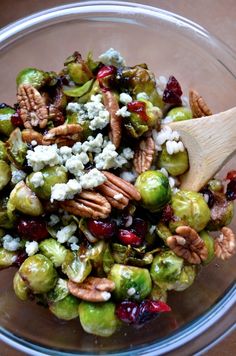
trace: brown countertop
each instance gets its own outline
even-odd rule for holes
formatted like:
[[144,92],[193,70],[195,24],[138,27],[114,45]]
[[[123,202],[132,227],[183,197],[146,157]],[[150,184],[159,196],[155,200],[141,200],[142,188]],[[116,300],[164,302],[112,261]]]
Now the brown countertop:
[[[177,13],[190,19],[198,23],[206,28],[236,51],[236,0],[197,0],[180,0],[176,1],[166,0],[137,0],[137,2],[143,3],[154,6]],[[1,0],[0,5],[0,28],[22,17],[41,10],[55,6],[64,4],[76,1],[50,0],[46,0],[42,1],[38,0]],[[233,356],[236,352],[236,330],[205,354],[208,356]],[[15,350],[0,342],[0,356],[22,356],[23,354]],[[130,0],[130,2],[136,2],[131,0]]]

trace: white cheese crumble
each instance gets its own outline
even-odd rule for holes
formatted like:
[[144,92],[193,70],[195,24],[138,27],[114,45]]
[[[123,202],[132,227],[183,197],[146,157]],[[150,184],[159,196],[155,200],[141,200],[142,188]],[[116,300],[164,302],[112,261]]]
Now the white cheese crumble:
[[149,229],[149,233],[152,234],[153,234],[156,229],[156,226],[155,225],[151,225]]
[[37,172],[41,170],[46,166],[54,166],[62,163],[62,159],[58,153],[57,145],[46,146],[42,145],[39,145],[34,148],[34,150],[28,150],[27,153],[26,158],[29,166],[33,167],[33,171]]
[[64,164],[70,157],[71,159],[72,153],[72,148],[67,146],[63,146],[59,148],[59,154],[61,157],[63,161]]
[[11,235],[7,234],[6,235],[2,237],[3,247],[5,249],[9,251],[14,251],[18,250],[21,246],[20,238],[19,237],[13,238]]
[[128,117],[132,114],[128,111],[127,106],[124,106],[122,107],[118,110],[117,109],[116,115],[126,118],[124,117]]
[[131,102],[132,102],[132,98],[129,94],[125,93],[121,93],[119,97],[119,101],[123,104],[126,105]]
[[164,90],[168,81],[167,77],[163,76],[158,76],[160,77],[156,79],[157,91],[158,93],[162,98]]
[[25,179],[27,174],[23,171],[22,170],[18,170],[14,165],[11,165],[11,172],[12,174],[11,179],[11,183],[15,185],[21,181]]
[[105,175],[101,172],[98,169],[94,168],[80,178],[80,182],[83,189],[91,189],[96,187],[104,183],[107,179]]
[[44,177],[42,173],[41,172],[37,172],[35,173],[31,176],[31,177],[30,181],[35,188],[37,188],[43,186],[44,182]]
[[77,227],[76,223],[73,222],[67,226],[63,227],[62,229],[57,232],[56,237],[58,241],[58,242],[63,243],[67,242],[73,235],[77,229]]
[[38,252],[39,248],[38,243],[35,241],[27,241],[25,245],[25,250],[28,256],[32,256]]
[[55,214],[51,214],[50,217],[50,221],[49,219],[48,225],[51,227],[55,226],[56,224],[60,222],[60,218],[56,215]]
[[79,154],[75,155],[74,155],[66,161],[65,166],[68,171],[72,174],[76,176],[80,176],[81,175],[83,170],[84,170],[84,164],[82,162]]
[[71,179],[66,183],[58,183],[53,186],[51,190],[51,202],[53,202],[55,200],[59,201],[63,201],[69,199],[73,199],[74,195],[75,195],[81,192],[82,188],[80,183],[75,179]]
[[[89,136],[87,141],[84,142],[81,146],[81,150],[85,152],[89,152],[100,153],[102,149],[103,141],[103,136],[100,132],[96,137],[90,136]],[[71,148],[74,149],[74,146]]]
[[121,66],[125,66],[125,61],[123,57],[122,57],[120,53],[112,48],[111,48],[106,51],[107,52],[102,53],[99,57],[100,62],[101,62],[105,65],[113,65],[117,67]]
[[32,146],[36,146],[37,145],[37,141],[36,140],[32,140],[31,143]]
[[120,178],[121,178],[125,180],[126,181],[131,183],[135,181],[137,177],[138,176],[136,172],[124,171],[122,173],[121,171]]
[[131,296],[135,294],[136,292],[135,288],[132,287],[128,289],[127,292],[128,296]]
[[141,99],[145,100],[149,100],[149,96],[144,92],[140,92],[142,93],[138,93],[136,96],[137,101],[138,100],[143,100]]
[[69,246],[72,251],[78,251],[79,249],[79,245],[77,244],[79,240],[76,236],[71,236],[67,241],[67,242]]
[[170,155],[175,154],[179,152],[183,152],[184,150],[184,146],[182,142],[180,140],[179,142],[173,141],[169,141],[169,139],[166,143],[166,149],[168,154]]
[[96,155],[95,154],[94,160],[97,169],[104,169],[119,168],[126,164],[134,155],[134,152],[129,148],[124,149],[122,153],[119,155],[114,144],[110,141],[104,141],[103,148],[102,152]]

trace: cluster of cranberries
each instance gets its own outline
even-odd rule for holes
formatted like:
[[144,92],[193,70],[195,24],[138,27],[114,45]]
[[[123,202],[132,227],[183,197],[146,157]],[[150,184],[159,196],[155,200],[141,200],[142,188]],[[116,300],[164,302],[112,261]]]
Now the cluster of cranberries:
[[181,98],[182,94],[182,90],[180,85],[176,78],[174,76],[170,76],[166,85],[165,89],[163,93],[163,98],[162,98],[164,102],[175,106],[180,106],[182,103]]
[[159,313],[171,311],[171,308],[165,303],[161,301],[157,301],[146,299],[139,304],[135,302],[131,301],[124,301],[117,305],[116,310],[116,314],[119,319],[125,323],[137,325],[141,325],[157,317]]

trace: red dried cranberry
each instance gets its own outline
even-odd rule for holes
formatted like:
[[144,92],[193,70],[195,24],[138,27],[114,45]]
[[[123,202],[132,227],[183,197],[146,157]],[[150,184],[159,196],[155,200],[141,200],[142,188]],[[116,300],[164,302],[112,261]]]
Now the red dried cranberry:
[[228,180],[231,180],[236,179],[236,171],[235,170],[231,170],[233,171],[228,172],[226,178],[224,179]]
[[139,307],[137,303],[130,301],[124,301],[117,305],[116,310],[116,314],[119,319],[124,322],[129,324],[133,324],[137,321],[139,313]]
[[20,250],[18,253],[16,261],[14,263],[15,266],[20,267],[21,265],[25,260],[28,256],[26,252],[24,250]]
[[141,117],[142,120],[147,122],[149,118],[148,117],[146,113],[146,103],[144,102],[138,101],[134,101],[127,104],[127,107],[129,111],[137,114]]
[[116,73],[116,69],[115,67],[111,65],[112,66],[104,66],[99,70],[97,74],[97,78],[98,80],[114,74]]
[[171,311],[171,308],[165,303],[161,301],[159,301],[147,300],[149,299],[142,301],[139,307],[139,313],[137,321],[138,324],[144,324],[144,323],[154,319],[156,317],[162,312],[167,312]]
[[232,201],[236,199],[236,178],[233,179],[228,183],[226,191],[226,196],[227,200]]
[[166,103],[171,104],[177,106],[181,105],[182,103],[181,99],[182,91],[181,87],[179,83],[174,76],[170,76],[166,85],[166,87],[163,93],[163,101]]
[[114,236],[117,230],[117,227],[115,221],[109,220],[98,220],[88,219],[87,221],[87,225],[88,229],[92,235],[98,238],[110,238]]
[[131,231],[122,229],[120,229],[118,233],[118,239],[121,240],[119,241],[125,245],[138,246],[140,246],[142,243],[142,238],[141,238]]
[[143,239],[144,239],[148,231],[148,223],[144,220],[140,218],[135,218],[134,217],[132,227],[131,225],[132,231],[133,231],[140,237]]
[[32,240],[39,241],[44,239],[48,237],[48,231],[46,225],[46,223],[40,218],[22,218],[19,222],[17,226],[17,229],[20,236],[21,237],[27,240]]
[[16,127],[21,127],[23,126],[23,122],[20,116],[19,111],[16,111],[13,115],[12,113],[11,120],[12,124]]
[[163,209],[161,219],[164,223],[168,223],[172,220],[174,213],[172,208],[170,204],[166,205]]

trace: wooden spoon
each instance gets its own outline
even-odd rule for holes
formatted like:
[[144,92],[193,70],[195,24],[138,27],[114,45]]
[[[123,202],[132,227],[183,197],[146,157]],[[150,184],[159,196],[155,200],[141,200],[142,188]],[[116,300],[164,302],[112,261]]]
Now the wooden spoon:
[[181,180],[181,189],[198,191],[220,170],[227,160],[231,158],[236,151],[236,107],[235,107],[224,112],[205,117],[172,123],[168,124],[172,130],[178,131],[183,142],[188,152],[190,168],[188,172],[184,174]]

